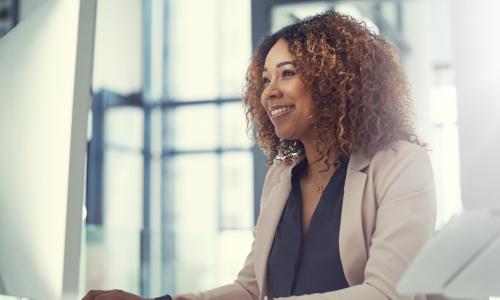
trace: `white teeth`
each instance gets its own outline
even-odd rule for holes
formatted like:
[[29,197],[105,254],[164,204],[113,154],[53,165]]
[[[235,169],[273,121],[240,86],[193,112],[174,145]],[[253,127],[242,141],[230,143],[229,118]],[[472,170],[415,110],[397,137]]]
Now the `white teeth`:
[[282,107],[275,109],[272,110],[271,113],[272,116],[275,116],[284,112],[291,110],[294,107],[292,106],[285,106],[287,107]]

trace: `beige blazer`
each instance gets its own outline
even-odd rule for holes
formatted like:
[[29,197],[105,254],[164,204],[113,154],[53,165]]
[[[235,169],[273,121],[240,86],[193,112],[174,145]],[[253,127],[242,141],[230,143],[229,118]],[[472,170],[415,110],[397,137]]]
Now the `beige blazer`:
[[[324,300],[382,300],[425,299],[425,296],[400,296],[395,291],[396,283],[419,250],[431,235],[434,229],[436,212],[434,183],[430,160],[425,150],[414,144],[400,140],[386,149],[377,152],[371,159],[359,154],[351,154],[346,177],[339,240],[340,255],[345,275],[349,284],[348,288],[330,292],[289,297],[285,299]],[[291,189],[291,170],[293,166],[273,165],[268,171],[263,188],[260,213],[254,231],[254,241],[248,256],[234,283],[196,294],[177,295],[174,299],[218,299],[222,300],[231,299],[266,299],[266,274],[267,260],[279,220]]]

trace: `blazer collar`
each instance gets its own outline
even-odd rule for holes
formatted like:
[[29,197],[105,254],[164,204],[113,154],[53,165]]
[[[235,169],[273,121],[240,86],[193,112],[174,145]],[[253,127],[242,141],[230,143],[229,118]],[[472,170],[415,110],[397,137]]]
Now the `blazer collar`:
[[361,171],[367,167],[370,163],[371,158],[367,156],[360,152],[356,152],[356,153],[351,154],[348,167],[356,171]]

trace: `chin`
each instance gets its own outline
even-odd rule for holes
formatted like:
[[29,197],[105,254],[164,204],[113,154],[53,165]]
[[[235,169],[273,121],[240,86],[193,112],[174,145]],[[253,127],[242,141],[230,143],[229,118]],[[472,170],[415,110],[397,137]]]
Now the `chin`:
[[280,138],[282,140],[289,140],[296,139],[295,135],[293,133],[281,131],[275,131],[276,134],[278,138]]

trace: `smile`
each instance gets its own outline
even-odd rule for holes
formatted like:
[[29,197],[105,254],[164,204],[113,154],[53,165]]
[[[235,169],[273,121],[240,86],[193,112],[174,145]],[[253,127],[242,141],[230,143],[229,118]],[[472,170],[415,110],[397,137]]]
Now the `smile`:
[[276,117],[284,114],[294,109],[296,107],[293,105],[289,105],[285,106],[275,106],[271,107],[270,112],[271,117]]

